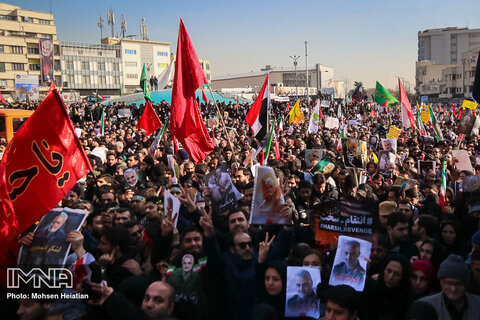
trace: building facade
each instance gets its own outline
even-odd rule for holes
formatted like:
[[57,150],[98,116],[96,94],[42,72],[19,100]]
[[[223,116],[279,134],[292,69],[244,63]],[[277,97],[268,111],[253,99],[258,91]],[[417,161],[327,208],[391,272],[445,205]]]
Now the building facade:
[[207,79],[210,83],[211,79],[211,64],[209,60],[205,59],[200,59],[199,57],[199,61]]
[[60,55],[60,51],[53,14],[27,10],[21,8],[10,4],[0,3],[0,88],[3,94],[16,99],[17,95],[15,84],[16,79],[23,76],[38,77],[38,88],[40,95],[45,94],[51,82],[42,80],[40,62],[41,57],[39,45],[40,39],[48,39],[53,45],[53,76],[56,84],[60,84],[61,80]]
[[63,91],[72,90],[77,91],[82,95],[91,95],[95,94],[104,95],[118,95],[123,85],[123,70],[120,45],[93,44],[64,41],[60,41],[61,52],[62,85]]
[[148,80],[153,76],[159,77],[167,68],[170,62],[170,43],[153,41],[119,38],[105,38],[101,40],[103,44],[116,45],[120,46],[122,62],[123,80],[123,93],[128,94],[136,92],[140,90],[139,83],[143,65],[145,65]]
[[462,53],[459,60],[461,62],[457,64],[447,64],[443,65],[434,63],[430,61],[424,61],[416,62],[416,84],[417,94],[422,97],[427,97],[429,102],[453,102],[460,103],[466,98],[471,98],[478,55],[480,48],[476,48]]
[[447,27],[449,28],[429,29],[418,32],[418,61],[431,61],[437,64],[458,64],[462,62],[460,60],[463,53],[476,48],[480,47],[480,29],[459,28],[455,27]]
[[[212,78],[212,87],[215,91],[227,88],[242,88],[251,89],[255,92],[259,91],[264,83],[266,74],[270,73],[270,84],[274,92],[278,95],[296,95],[298,90],[298,95],[305,95],[307,90],[306,85],[307,72],[305,70],[290,68],[271,68],[271,66],[267,66],[260,71],[241,74],[230,75]],[[332,88],[335,86],[334,79],[334,68],[318,64],[314,67],[308,69],[308,95],[316,95],[319,89]]]

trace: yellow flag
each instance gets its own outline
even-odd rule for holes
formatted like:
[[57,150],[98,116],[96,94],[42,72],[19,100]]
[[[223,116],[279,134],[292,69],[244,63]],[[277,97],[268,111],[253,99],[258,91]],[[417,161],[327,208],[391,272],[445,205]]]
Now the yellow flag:
[[299,100],[297,100],[293,108],[291,109],[289,115],[290,113],[289,123],[295,123],[299,124],[304,122],[304,115],[300,110],[299,104]]
[[462,108],[466,108],[474,110],[477,108],[478,104],[478,103],[471,101],[468,100],[464,100],[462,104]]
[[378,158],[375,153],[372,153],[372,156],[375,164],[378,164]]

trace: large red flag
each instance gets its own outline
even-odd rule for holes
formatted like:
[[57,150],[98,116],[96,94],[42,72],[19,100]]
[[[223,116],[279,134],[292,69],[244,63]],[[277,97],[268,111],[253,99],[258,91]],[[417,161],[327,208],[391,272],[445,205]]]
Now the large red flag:
[[51,81],[49,89],[47,92],[47,96],[48,95],[56,89],[54,82],[55,81]]
[[181,143],[195,163],[200,163],[214,148],[214,144],[207,131],[202,119],[195,97],[195,90],[202,85],[208,83],[182,20],[180,18],[180,24],[176,55],[174,80],[172,92],[172,101],[170,125],[170,131]]
[[12,254],[16,255],[16,248],[19,234],[25,230],[49,211],[70,191],[77,181],[92,170],[90,163],[75,132],[64,105],[57,90],[53,90],[45,99],[34,113],[21,127],[8,145],[0,165],[0,243],[0,261],[8,261]]
[[146,131],[146,136],[148,136],[154,132],[161,127],[161,123],[155,111],[152,106],[150,101],[147,99],[146,105],[142,115],[138,122],[136,126]]

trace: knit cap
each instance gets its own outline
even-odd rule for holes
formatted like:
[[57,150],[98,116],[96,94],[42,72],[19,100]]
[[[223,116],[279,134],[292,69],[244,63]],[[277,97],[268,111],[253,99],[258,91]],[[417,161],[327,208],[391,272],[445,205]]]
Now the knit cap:
[[438,270],[437,275],[438,279],[449,278],[455,279],[460,281],[466,284],[470,281],[470,276],[468,267],[463,258],[459,255],[451,254],[448,258],[443,261]]

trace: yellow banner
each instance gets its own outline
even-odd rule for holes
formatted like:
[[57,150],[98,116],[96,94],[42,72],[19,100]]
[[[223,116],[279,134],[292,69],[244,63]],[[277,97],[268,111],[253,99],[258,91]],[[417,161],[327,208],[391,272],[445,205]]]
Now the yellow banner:
[[402,129],[398,128],[397,127],[392,125],[389,130],[386,136],[387,139],[391,139],[393,138],[397,139],[400,136],[401,130]]
[[427,124],[429,122],[430,118],[430,114],[429,110],[423,110],[420,115],[420,120],[421,120],[423,124]]
[[477,109],[478,103],[468,100],[464,100],[462,104],[462,108],[467,108],[473,110]]

